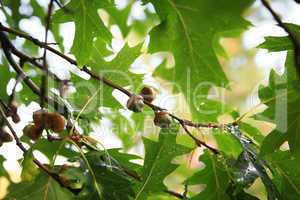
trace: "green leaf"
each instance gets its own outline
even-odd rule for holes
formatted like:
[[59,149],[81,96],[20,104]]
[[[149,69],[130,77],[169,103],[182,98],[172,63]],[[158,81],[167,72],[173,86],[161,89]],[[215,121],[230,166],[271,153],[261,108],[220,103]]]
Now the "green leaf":
[[[285,50],[289,50],[293,49],[293,44],[291,42],[289,37],[288,36],[284,37],[280,37],[268,36],[269,37],[265,37],[265,41],[257,47],[259,48],[268,49],[269,51],[276,52]],[[279,38],[281,39],[278,39]]]
[[263,142],[264,138],[265,137],[261,134],[260,130],[259,130],[255,127],[247,123],[240,122],[239,124],[240,128],[242,131],[242,132],[246,133],[249,138],[253,141],[254,141],[258,144],[261,144]]
[[200,1],[196,0],[179,1],[169,0],[145,0],[145,2],[151,2],[154,6],[162,22],[150,32],[150,43],[149,52],[168,51],[172,53],[175,59],[175,65],[172,69],[159,67],[155,74],[169,81],[176,83],[175,92],[183,92],[190,106],[194,118],[197,120],[202,113],[199,106],[205,98],[209,88],[214,85],[219,86],[223,86],[227,84],[227,80],[223,71],[218,61],[214,48],[216,44],[215,40],[217,40],[222,36],[231,36],[246,29],[251,24],[240,16],[244,10],[250,6],[253,0],[235,1],[237,0],[220,0],[217,2],[209,0],[204,0]]
[[63,23],[67,22],[74,21],[75,25],[75,36],[73,44],[71,51],[76,57],[77,61],[79,65],[84,65],[88,60],[90,56],[92,48],[91,48],[93,41],[94,37],[99,37],[105,41],[110,43],[112,36],[109,31],[105,26],[99,16],[97,10],[103,6],[102,1],[94,0],[71,0],[65,7],[70,11],[66,13],[64,9],[58,10],[53,16],[53,23]]
[[[258,48],[268,49],[271,52],[275,52],[289,50],[293,50],[293,45],[289,37],[287,36],[283,37],[279,37],[269,36],[270,37],[265,37],[265,41],[262,44],[258,45]],[[300,26],[298,25],[287,23],[284,24],[297,36],[299,36],[300,34]]]
[[231,200],[260,200],[260,199],[245,192],[243,188],[236,188],[235,185],[232,184],[228,190],[227,189],[227,194],[229,195]]
[[84,173],[80,168],[72,167],[67,166],[69,167],[62,166],[62,167],[59,173],[59,177],[62,182],[63,182],[64,186],[70,188],[75,191],[76,190],[81,191],[87,181],[87,179]]
[[127,23],[128,21],[128,17],[130,13],[132,6],[132,5],[135,1],[130,0],[126,7],[122,9],[117,8],[114,4],[115,1],[109,0],[103,0],[102,3],[106,5],[103,5],[103,9],[108,12],[108,13],[110,17],[110,24],[114,24],[114,23],[118,25],[122,33],[124,38],[126,37],[130,30],[130,28]]
[[0,177],[4,176],[8,177],[8,173],[7,172],[3,166],[3,162],[6,160],[1,154],[0,156]]
[[7,0],[2,0],[3,4],[9,8],[11,9],[11,15],[6,15],[6,17],[9,17],[8,22],[12,24],[10,25],[13,26],[15,28],[19,28],[19,23],[25,16],[20,13],[19,10],[19,9],[21,5],[21,0],[13,0],[15,1]]
[[218,122],[218,118],[220,115],[228,113],[232,111],[233,110],[230,106],[226,105],[221,102],[215,100],[207,99],[202,99],[200,104],[198,106],[198,112],[203,114],[197,116],[197,119],[202,122]]
[[1,99],[5,101],[6,100],[8,100],[7,87],[8,82],[9,82],[12,77],[13,73],[12,74],[9,70],[9,66],[7,64],[3,65],[5,64],[0,64],[0,78],[1,82],[0,87],[0,95]]
[[109,113],[104,115],[105,118],[107,118],[112,121],[112,129],[115,130],[115,135],[121,140],[123,145],[122,146],[124,151],[128,150],[136,145],[136,141],[139,140],[139,135],[136,133],[140,131],[144,131],[145,115],[146,114],[135,114],[131,115],[131,118],[126,117],[119,112],[119,110],[114,111],[116,112]]
[[279,193],[276,187],[272,181],[266,169],[268,166],[265,161],[258,157],[256,148],[248,138],[243,135],[238,125],[232,124],[226,124],[226,131],[236,138],[240,143],[242,145],[243,151],[236,163],[233,165],[235,169],[234,173],[236,181],[241,185],[245,186],[249,185],[253,183],[257,177],[260,177],[262,181],[265,186],[268,196],[268,200],[275,200],[280,197]]
[[[39,18],[44,26],[45,26],[45,21],[46,23],[45,16],[47,15],[46,10],[44,10],[42,6],[40,6],[37,0],[31,0],[30,2],[33,9],[33,11],[32,16],[36,16],[39,17]],[[64,52],[64,48],[62,35],[61,37],[60,34],[60,24],[56,23],[52,23],[50,28],[53,34],[55,40],[59,47],[62,52]],[[38,47],[36,45],[32,45],[32,48],[36,48]],[[36,49],[36,50],[37,51],[39,49]]]
[[[99,187],[102,191],[104,199],[119,200],[128,200],[134,196],[134,192],[133,188],[135,180],[126,174],[131,170],[137,169],[138,165],[130,162],[130,160],[138,158],[137,156],[126,154],[120,153],[118,149],[112,149],[105,151],[92,151],[86,154],[86,156],[95,174]],[[90,199],[95,199],[96,197],[94,189],[92,183],[87,190],[88,196],[85,196],[84,190],[81,195],[84,200],[87,197]],[[131,167],[133,168],[126,168]]]
[[94,71],[100,75],[104,76],[109,79],[113,80],[118,84],[122,86],[130,85],[133,89],[137,88],[137,84],[141,84],[142,76],[140,75],[135,75],[130,72],[129,69],[131,65],[138,57],[141,53],[141,51],[142,45],[138,45],[134,47],[130,48],[126,43],[125,45],[112,61],[108,62],[104,60],[104,59],[99,52],[101,52],[101,47],[98,48],[99,51],[93,53],[90,61],[88,64],[92,69]]
[[179,129],[178,125],[174,124],[168,129],[161,129],[159,136],[159,140],[157,142],[150,140],[146,138],[143,138],[145,149],[145,154],[144,165],[142,171],[142,181],[137,186],[137,192],[135,200],[147,199],[147,197],[158,193],[162,193],[166,188],[163,182],[166,177],[179,166],[170,162],[177,156],[187,153],[192,150],[188,148],[181,145],[176,144],[176,137],[178,133]]
[[272,153],[276,150],[280,148],[280,147],[286,140],[286,134],[282,133],[278,131],[272,131],[271,133],[267,135],[263,141],[263,142],[260,149],[260,156],[264,156],[268,154]]
[[[271,71],[269,81],[269,86],[259,89],[259,95],[263,103],[265,103],[268,107],[258,118],[272,122],[276,124],[276,128],[275,132],[272,136],[266,138],[264,142],[266,144],[270,144],[274,143],[276,145],[273,149],[273,152],[280,147],[280,146],[284,141],[288,141],[291,151],[295,152],[299,149],[300,145],[300,138],[295,130],[299,130],[300,126],[300,111],[299,107],[300,95],[300,87],[298,75],[296,68],[294,56],[294,52],[290,50],[287,56],[285,66],[285,72],[282,76],[278,75],[273,71]],[[278,37],[271,40],[267,40],[262,46],[273,52],[274,45],[283,42],[287,41],[285,37]],[[300,31],[300,26],[290,24],[289,27],[297,36]],[[286,46],[284,46],[277,50],[287,50]],[[271,152],[271,149],[263,151]],[[265,145],[263,149],[268,149]]]
[[267,157],[267,161],[269,161],[276,171],[275,182],[281,194],[282,199],[287,200],[291,200],[300,199],[300,156],[299,152],[295,153],[296,154],[289,152],[291,151],[278,151],[278,152],[271,154],[270,153]]
[[214,130],[214,137],[216,140],[218,145],[218,149],[223,152],[223,153],[229,157],[237,159],[243,150],[238,140],[231,135],[218,129],[219,130]]
[[228,195],[226,193],[227,188],[229,185],[229,179],[228,174],[226,170],[226,166],[207,150],[205,150],[204,154],[200,156],[199,160],[205,164],[205,168],[198,172],[197,172],[191,177],[186,181],[189,185],[205,184],[206,186],[204,190],[205,191],[203,191],[197,195],[191,198],[193,200],[201,199],[210,200],[228,200],[230,199]]
[[42,138],[36,141],[36,143],[31,147],[35,150],[37,150],[44,154],[48,159],[52,160],[54,156],[60,148],[59,155],[61,155],[67,157],[71,157],[78,156],[79,154],[71,149],[71,147],[67,148],[64,144],[61,148],[62,143],[66,143],[63,141],[56,141],[50,142],[49,140]]
[[141,159],[139,156],[131,154],[123,153],[122,154],[121,149],[117,148],[115,149],[110,149],[105,152],[115,161],[112,162],[116,162],[123,167],[127,168],[127,169],[140,171],[141,167],[141,166],[130,161],[134,160]]
[[30,148],[24,155],[24,160],[22,162],[22,170],[21,177],[23,181],[31,181],[35,178],[38,173],[39,175],[39,171],[33,160],[32,148]]
[[16,199],[22,199],[27,200],[25,199],[36,200],[60,200],[64,199],[65,200],[69,200],[74,199],[73,195],[66,189],[62,187],[54,180],[47,175],[43,173],[40,173],[35,179],[29,182],[23,182],[15,184],[12,184],[9,186],[7,196],[3,199],[7,200]]
[[[114,80],[114,82],[123,87],[130,85],[133,89],[137,88],[142,82],[144,76],[133,74],[129,71],[130,66],[134,61],[140,54],[141,45],[131,48],[125,45],[122,49],[112,61],[108,62],[104,60],[100,53],[104,46],[99,43],[95,43],[99,45],[94,47],[101,50],[98,51],[94,51],[88,64],[92,69],[92,71],[100,76],[103,76],[109,79]],[[86,108],[84,113],[92,119],[96,118],[97,111],[94,109],[101,106],[110,107],[117,109],[121,106],[116,99],[112,96],[113,88],[110,87],[96,80],[92,79],[88,81],[77,76],[75,76],[72,80],[78,92],[73,93],[69,98],[69,102],[77,109],[81,109],[90,98],[98,91],[98,93]]]

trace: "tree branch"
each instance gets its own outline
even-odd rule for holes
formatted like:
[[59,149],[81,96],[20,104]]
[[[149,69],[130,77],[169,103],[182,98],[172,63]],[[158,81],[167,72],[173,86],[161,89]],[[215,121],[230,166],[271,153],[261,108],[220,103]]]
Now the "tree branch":
[[[0,31],[0,40],[2,47],[4,53],[9,63],[19,76],[30,89],[36,94],[40,96],[41,95],[40,88],[25,74],[23,70],[15,61],[12,56],[10,51],[12,47],[11,45],[12,45],[7,37],[4,33]],[[67,108],[65,105],[61,105],[55,100],[47,96],[45,96],[45,100],[55,108],[57,109],[59,113],[61,113],[67,118],[69,117],[69,113]]]
[[274,11],[270,5],[267,0],[261,0],[262,3],[265,8],[270,12],[274,19],[278,24],[288,35],[293,45],[294,50],[295,54],[295,62],[298,73],[300,76],[300,42],[297,38],[297,35],[293,32],[290,29],[285,23],[284,24],[278,14]]
[[[196,128],[222,128],[222,125],[215,124],[209,123],[210,124],[195,123],[189,120],[183,119],[180,118],[173,114],[168,112],[172,118],[178,121],[185,131],[195,142],[199,147],[202,145],[206,147],[214,153],[217,154],[219,153],[215,148],[211,147],[204,142],[198,139],[190,133],[186,126],[188,126]],[[64,59],[70,63],[78,67],[79,67],[76,61],[53,48],[49,46],[45,43],[41,42],[37,39],[30,36],[24,33],[5,27],[4,26],[0,24],[0,30],[17,35],[18,36],[26,39],[32,42],[42,48],[44,48],[50,51]],[[120,91],[130,97],[132,94],[131,92],[115,83],[112,81],[102,76],[100,76],[92,72],[88,67],[84,66],[81,69],[82,71],[87,73],[88,74],[94,79],[104,83],[105,84],[111,87]],[[162,108],[144,100],[144,103],[155,111],[158,110],[162,111],[166,111],[166,109]]]
[[[33,65],[42,70],[44,70],[43,65],[41,65],[38,61],[37,63],[37,58],[30,57],[22,52],[15,48],[11,42],[9,41],[10,45],[9,43],[11,53],[12,53],[18,57],[19,57],[22,62],[28,62]],[[63,82],[66,80],[62,80],[53,73],[47,69],[48,72],[47,72],[55,81],[59,82]]]

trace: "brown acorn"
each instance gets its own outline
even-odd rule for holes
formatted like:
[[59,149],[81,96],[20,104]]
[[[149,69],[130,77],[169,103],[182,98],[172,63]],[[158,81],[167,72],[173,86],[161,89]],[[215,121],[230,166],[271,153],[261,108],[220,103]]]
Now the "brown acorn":
[[33,120],[36,127],[49,129],[50,127],[51,129],[51,123],[48,122],[50,121],[48,115],[49,117],[49,115],[48,111],[42,109],[42,110],[35,111],[33,114]]
[[160,112],[155,112],[154,123],[157,126],[163,128],[169,128],[170,124],[171,124],[172,120],[171,116],[166,112],[164,111],[158,111]]
[[38,127],[33,124],[28,124],[30,125],[26,125],[23,130],[23,133],[32,140],[36,141],[42,134],[43,130],[42,128]]
[[156,94],[154,89],[150,87],[143,87],[140,93],[140,94],[144,99],[145,100],[150,103],[155,99]]
[[21,120],[19,115],[17,114],[16,114],[12,116],[12,121],[15,123],[19,123],[20,121]]
[[13,141],[13,139],[11,135],[2,128],[0,130],[0,148],[3,144],[4,143]]
[[14,141],[13,140],[13,139],[11,135],[4,130],[2,129],[0,132],[0,139],[3,143],[8,142]]
[[48,116],[49,122],[47,123],[51,124],[50,129],[54,132],[59,133],[63,131],[65,127],[65,120],[63,116],[57,113],[49,113]]
[[141,112],[143,110],[144,104],[143,100],[144,100],[142,96],[140,95],[132,95],[127,102],[127,108],[132,111],[135,112]]

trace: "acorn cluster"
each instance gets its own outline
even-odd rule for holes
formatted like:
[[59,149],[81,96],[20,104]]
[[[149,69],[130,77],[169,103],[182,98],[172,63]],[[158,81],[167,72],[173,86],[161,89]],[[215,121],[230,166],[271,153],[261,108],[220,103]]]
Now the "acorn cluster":
[[33,122],[35,123],[29,124],[23,129],[24,134],[30,138],[30,139],[35,141],[36,140],[40,137],[44,129],[49,129],[56,133],[59,133],[63,131],[65,127],[65,120],[63,116],[55,112],[49,112],[46,110],[41,109],[33,113]]
[[11,142],[13,139],[11,135],[2,128],[0,128],[0,148],[3,144],[4,143]]
[[[131,95],[131,96],[127,102],[127,108],[132,111],[135,112],[142,112],[144,107],[145,102],[150,103],[154,100],[156,96],[155,91],[153,88],[147,87],[143,87],[139,95]],[[168,128],[170,125],[172,121],[172,117],[170,116],[168,112],[162,111],[157,111],[155,112],[154,123],[155,125],[160,127],[163,128]]]

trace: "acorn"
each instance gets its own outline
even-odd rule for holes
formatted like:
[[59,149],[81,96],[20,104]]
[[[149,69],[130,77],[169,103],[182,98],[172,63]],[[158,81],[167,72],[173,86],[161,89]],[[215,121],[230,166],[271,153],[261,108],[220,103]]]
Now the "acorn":
[[49,113],[48,116],[49,121],[50,125],[50,129],[54,132],[59,133],[63,131],[65,127],[65,120],[63,116],[57,113]]
[[143,110],[144,104],[143,100],[144,100],[142,96],[140,95],[132,95],[127,102],[127,108],[132,111],[135,112],[142,112]]
[[36,127],[49,129],[50,127],[51,129],[51,123],[48,122],[50,121],[48,115],[49,117],[49,115],[48,111],[41,109],[42,110],[35,111],[33,114],[33,120]]
[[58,113],[54,112],[49,112],[45,110],[41,110],[34,112],[33,117],[33,118],[35,126],[41,128],[50,129],[54,132],[58,133],[63,131],[65,127],[65,121],[63,116]]
[[43,130],[41,127],[37,127],[37,126],[33,124],[29,124],[25,126],[23,130],[23,133],[32,140],[36,141],[42,134]]
[[3,143],[8,142],[14,141],[13,140],[13,139],[11,135],[4,130],[2,129],[0,132],[0,139]]
[[145,100],[150,103],[155,99],[156,94],[154,89],[150,87],[143,87],[140,93],[140,94],[144,99]]
[[17,114],[16,114],[12,116],[12,121],[15,123],[19,123],[21,120],[19,115]]
[[4,143],[13,141],[13,139],[11,135],[2,128],[0,130],[0,148],[3,144]]
[[163,128],[169,128],[170,125],[172,121],[172,118],[167,112],[163,111],[158,111],[160,112],[155,112],[154,123],[157,126]]

